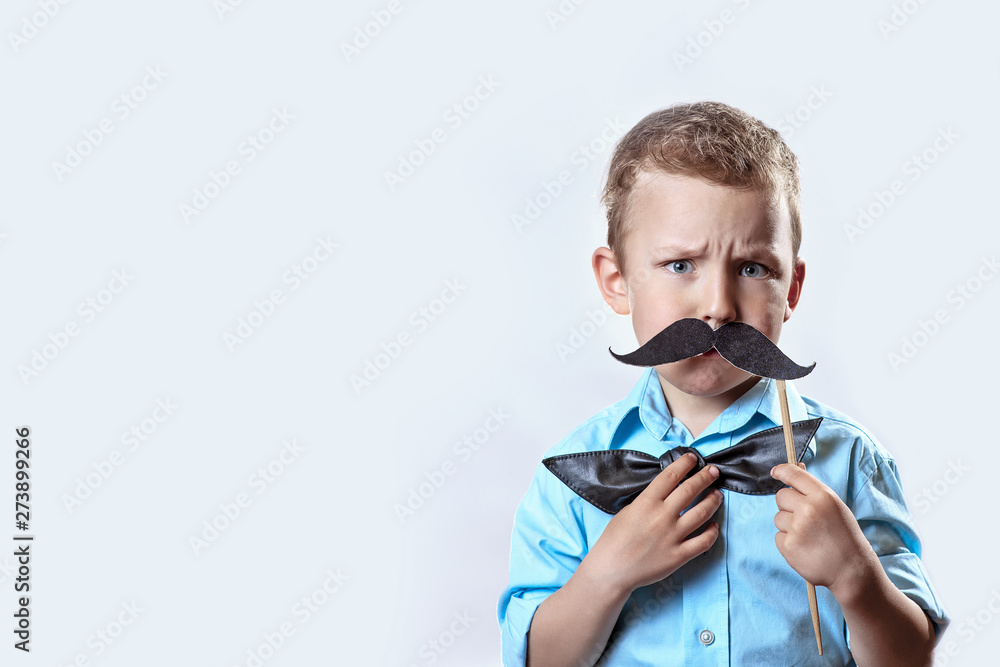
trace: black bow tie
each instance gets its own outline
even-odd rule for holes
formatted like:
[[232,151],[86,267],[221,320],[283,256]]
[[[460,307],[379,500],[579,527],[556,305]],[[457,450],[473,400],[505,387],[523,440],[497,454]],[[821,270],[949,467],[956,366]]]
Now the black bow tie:
[[[776,465],[787,462],[782,427],[775,427],[754,434],[732,446],[705,457],[691,447],[677,447],[669,450],[658,458],[635,450],[606,450],[568,454],[546,458],[542,462],[551,472],[581,497],[606,513],[615,514],[634,500],[665,467],[688,452],[694,453],[699,461],[688,477],[709,464],[717,466],[720,474],[714,485],[743,494],[760,495],[775,494],[784,484],[770,476],[770,470]],[[792,423],[797,460],[801,460],[823,418]]]

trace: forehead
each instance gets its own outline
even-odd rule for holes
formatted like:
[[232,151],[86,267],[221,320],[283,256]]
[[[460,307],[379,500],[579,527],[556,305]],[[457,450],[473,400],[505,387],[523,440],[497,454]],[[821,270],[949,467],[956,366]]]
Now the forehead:
[[783,196],[773,206],[756,190],[735,188],[713,184],[696,178],[657,171],[642,171],[638,176],[631,194],[628,220],[629,236],[646,247],[676,243],[686,246],[709,244],[734,248],[767,246],[772,251],[791,250],[791,218]]

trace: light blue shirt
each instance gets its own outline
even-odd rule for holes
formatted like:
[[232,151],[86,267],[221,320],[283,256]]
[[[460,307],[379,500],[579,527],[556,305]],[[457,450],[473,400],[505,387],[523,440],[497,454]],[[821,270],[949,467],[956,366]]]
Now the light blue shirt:
[[[816,587],[825,655],[818,657],[804,580],[788,565],[775,546],[776,497],[747,495],[723,490],[724,502],[714,518],[720,525],[720,535],[713,547],[660,582],[637,589],[625,603],[599,665],[852,665],[847,627],[839,605],[826,587]],[[920,544],[907,509],[894,461],[863,427],[841,413],[797,393],[791,383],[786,383],[791,421],[824,418],[803,459],[809,472],[833,489],[853,512],[892,583],[928,613],[939,637],[949,622],[920,560]],[[525,665],[527,631],[538,604],[565,584],[613,517],[590,505],[540,464],[516,513],[512,538],[509,585],[498,602],[504,666]],[[714,420],[701,436],[694,438],[683,424],[671,418],[655,370],[649,367],[626,398],[596,414],[546,453],[545,457],[585,451],[631,448],[657,457],[675,446],[694,446],[704,457],[732,445],[757,431],[782,425],[775,381],[762,379]]]

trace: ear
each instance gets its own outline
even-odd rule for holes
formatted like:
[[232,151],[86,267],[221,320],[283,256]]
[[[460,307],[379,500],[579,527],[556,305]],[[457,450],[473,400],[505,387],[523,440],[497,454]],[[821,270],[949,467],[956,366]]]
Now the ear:
[[628,288],[624,278],[619,270],[614,253],[607,247],[598,247],[592,255],[592,265],[599,289],[604,299],[614,312],[620,315],[628,315],[630,311]]
[[787,297],[787,301],[785,313],[783,321],[787,321],[800,300],[805,276],[805,261],[800,257],[796,259],[792,272],[792,277]]

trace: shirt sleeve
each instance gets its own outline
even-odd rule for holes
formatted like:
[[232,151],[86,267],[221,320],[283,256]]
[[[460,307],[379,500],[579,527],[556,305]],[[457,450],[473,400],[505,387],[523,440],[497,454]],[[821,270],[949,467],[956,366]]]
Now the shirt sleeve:
[[566,583],[580,564],[587,550],[579,498],[567,490],[543,465],[539,465],[531,485],[516,511],[512,535],[509,582],[499,601],[498,615],[502,636],[502,654],[505,667],[524,666],[526,661],[527,635],[534,613],[542,602]]
[[853,498],[852,509],[864,534],[878,556],[883,568],[893,585],[922,608],[933,622],[937,640],[940,639],[950,620],[932,586],[928,575],[920,558],[921,546],[906,505],[895,463],[891,458],[876,455],[873,472],[860,486]]

